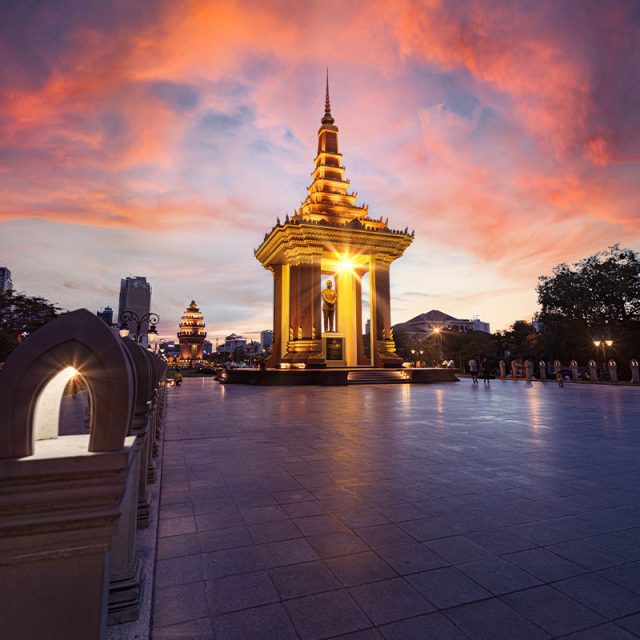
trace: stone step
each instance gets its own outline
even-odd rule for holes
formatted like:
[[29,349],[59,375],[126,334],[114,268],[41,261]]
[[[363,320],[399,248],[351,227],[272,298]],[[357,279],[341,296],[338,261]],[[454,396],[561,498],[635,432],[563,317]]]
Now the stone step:
[[348,384],[372,384],[399,383],[410,382],[411,378],[407,372],[400,370],[368,369],[359,371],[355,370],[348,372]]

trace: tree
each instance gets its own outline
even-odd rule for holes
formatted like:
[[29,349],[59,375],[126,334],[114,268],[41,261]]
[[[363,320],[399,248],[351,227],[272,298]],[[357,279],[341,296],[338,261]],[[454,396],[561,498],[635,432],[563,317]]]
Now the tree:
[[31,297],[10,290],[0,294],[0,361],[5,360],[18,343],[34,331],[54,318],[60,310],[57,306],[40,297]]
[[563,263],[554,267],[552,276],[541,276],[537,287],[538,301],[541,307],[538,318],[543,324],[543,345],[548,357],[562,358],[565,362],[572,358],[585,359],[594,356],[593,339],[614,339],[614,355],[626,365],[626,360],[638,356],[638,346],[640,342],[640,255],[630,249],[621,249],[619,245],[614,245],[606,251],[599,252],[571,265]]

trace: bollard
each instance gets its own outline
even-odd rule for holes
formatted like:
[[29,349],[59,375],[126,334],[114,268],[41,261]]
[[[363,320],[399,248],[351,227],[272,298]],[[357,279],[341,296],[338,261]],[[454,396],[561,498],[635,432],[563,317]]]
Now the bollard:
[[540,360],[539,363],[539,372],[540,380],[547,380],[547,374],[546,363],[544,360]]
[[588,365],[590,380],[590,382],[598,382],[597,366],[595,361],[592,359],[590,359]]
[[609,373],[610,381],[614,383],[618,382],[617,367],[615,360],[611,359],[609,359],[608,364],[608,369]]
[[516,360],[512,360],[511,363],[511,375],[514,380],[518,377],[518,364]]
[[500,378],[503,379],[506,377],[506,364],[504,360],[500,360],[499,363]]
[[[122,519],[123,498],[136,490],[134,437],[127,436],[134,400],[134,383],[129,359],[118,337],[99,319],[84,308],[61,315],[37,331],[15,349],[0,372],[0,414],[3,418],[3,428],[0,432],[0,602],[2,606],[2,636],[8,638],[64,638],[68,640],[102,639],[106,633],[110,546]],[[59,436],[59,410],[66,383],[75,376],[82,378],[91,396],[91,414],[88,434]]]
[[532,379],[532,364],[528,359],[524,361],[524,369],[526,380],[529,381]]
[[576,360],[571,360],[570,365],[571,370],[572,374],[572,381],[576,382],[577,380],[578,382],[578,365]]

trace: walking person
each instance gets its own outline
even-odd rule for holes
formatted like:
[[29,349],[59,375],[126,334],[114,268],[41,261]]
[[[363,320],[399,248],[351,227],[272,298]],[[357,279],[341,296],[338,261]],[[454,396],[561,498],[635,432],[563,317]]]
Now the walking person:
[[475,358],[472,357],[469,361],[468,366],[469,366],[469,370],[471,374],[473,384],[476,385],[478,382],[478,364]]
[[481,371],[483,375],[483,382],[485,386],[490,384],[490,376],[488,360],[485,357],[481,362]]

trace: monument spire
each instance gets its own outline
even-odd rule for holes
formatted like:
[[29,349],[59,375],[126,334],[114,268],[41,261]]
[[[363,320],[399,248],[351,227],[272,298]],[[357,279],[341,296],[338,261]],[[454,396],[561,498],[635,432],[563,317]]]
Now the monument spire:
[[326,88],[325,111],[324,115],[321,121],[323,125],[324,124],[330,124],[330,125],[334,124],[334,119],[331,114],[331,110],[329,90],[328,67],[327,69],[326,76]]

